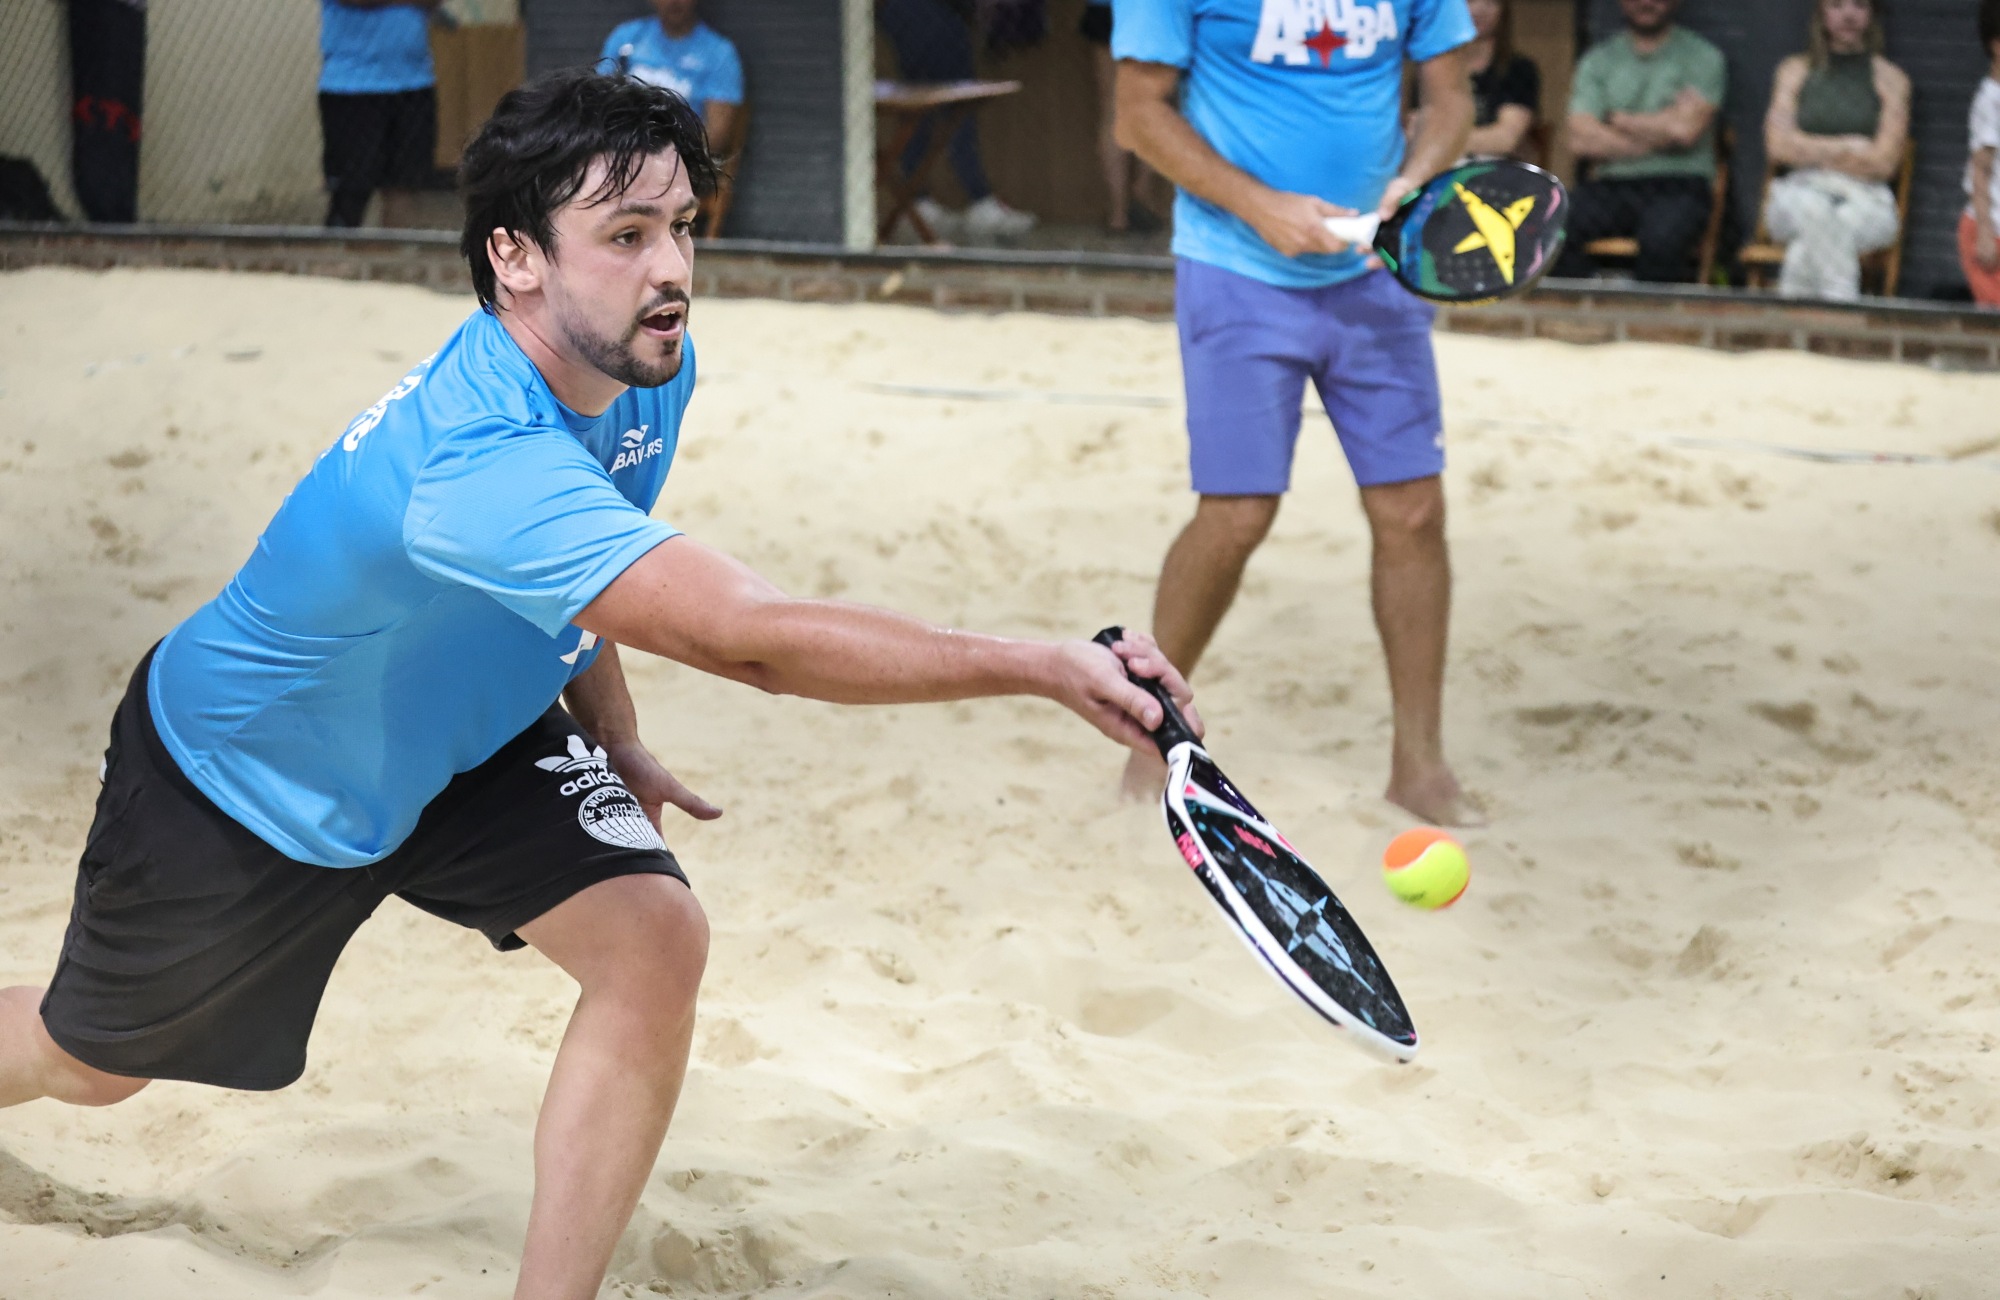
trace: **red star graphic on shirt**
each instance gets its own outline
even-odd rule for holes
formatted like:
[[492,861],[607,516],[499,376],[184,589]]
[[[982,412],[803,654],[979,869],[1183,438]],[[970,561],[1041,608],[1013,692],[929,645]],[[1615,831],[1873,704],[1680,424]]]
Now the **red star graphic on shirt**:
[[1323,67],[1330,67],[1333,52],[1347,45],[1346,38],[1334,32],[1330,26],[1324,26],[1311,38],[1303,42],[1306,47],[1318,53],[1322,59]]

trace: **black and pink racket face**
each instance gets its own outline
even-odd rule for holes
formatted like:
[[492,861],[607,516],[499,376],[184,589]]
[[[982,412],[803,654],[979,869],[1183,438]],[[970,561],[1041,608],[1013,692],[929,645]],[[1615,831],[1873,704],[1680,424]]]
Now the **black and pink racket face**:
[[1467,163],[1434,177],[1410,196],[1386,222],[1374,241],[1380,257],[1405,285],[1420,296],[1440,302],[1468,304],[1506,297],[1526,290],[1551,268],[1564,241],[1569,199],[1561,180],[1540,168],[1506,159]]
[[[1404,1060],[1415,1053],[1419,1038],[1407,1010],[1384,965],[1339,899],[1203,753],[1191,754],[1179,799],[1168,799],[1167,817],[1185,856],[1273,973],[1328,1019],[1341,1022],[1319,1003],[1327,999],[1347,1017],[1383,1040],[1374,1045]],[[1224,887],[1241,903],[1240,909],[1221,891]],[[1295,987],[1302,976],[1311,989]],[[1213,879],[1202,871],[1204,864],[1216,874]]]

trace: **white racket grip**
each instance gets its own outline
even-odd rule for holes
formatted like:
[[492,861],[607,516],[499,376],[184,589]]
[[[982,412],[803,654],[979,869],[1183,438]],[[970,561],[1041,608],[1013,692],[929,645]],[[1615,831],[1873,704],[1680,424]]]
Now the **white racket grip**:
[[1345,217],[1329,217],[1323,219],[1323,224],[1330,233],[1356,247],[1364,250],[1369,248],[1382,222],[1379,214],[1368,213]]

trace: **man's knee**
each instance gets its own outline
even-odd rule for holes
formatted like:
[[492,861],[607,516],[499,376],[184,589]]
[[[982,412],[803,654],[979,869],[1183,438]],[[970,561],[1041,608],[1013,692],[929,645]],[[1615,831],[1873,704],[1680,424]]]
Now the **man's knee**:
[[75,1075],[59,1098],[70,1104],[89,1107],[101,1107],[113,1105],[129,1099],[147,1086],[152,1080],[112,1075],[83,1066],[83,1072]]
[[1441,539],[1444,531],[1445,503],[1440,478],[1433,476],[1408,482],[1371,486],[1362,489],[1363,504],[1373,533],[1378,542],[1406,542]]
[[1240,496],[1204,496],[1199,499],[1194,525],[1206,544],[1215,549],[1239,553],[1245,556],[1256,549],[1268,533],[1278,512],[1282,497],[1274,495]]
[[605,929],[603,958],[583,980],[587,991],[620,991],[635,994],[669,1013],[691,1007],[704,974],[711,933],[703,907],[686,886],[670,876],[647,875],[624,878],[618,923]]

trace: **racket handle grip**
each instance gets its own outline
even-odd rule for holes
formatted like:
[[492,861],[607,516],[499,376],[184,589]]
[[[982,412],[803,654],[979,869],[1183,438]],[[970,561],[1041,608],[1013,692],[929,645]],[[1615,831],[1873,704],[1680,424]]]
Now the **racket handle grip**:
[[1327,230],[1335,236],[1362,250],[1370,248],[1382,222],[1378,213],[1367,213],[1346,217],[1329,217],[1322,220]]
[[[1131,674],[1128,669],[1128,679],[1154,697],[1163,706],[1163,722],[1150,733],[1164,759],[1178,744],[1187,743],[1199,746],[1201,741],[1193,732],[1171,695],[1159,680]],[[1092,640],[1108,648],[1125,638],[1124,627],[1114,625],[1099,632]]]

